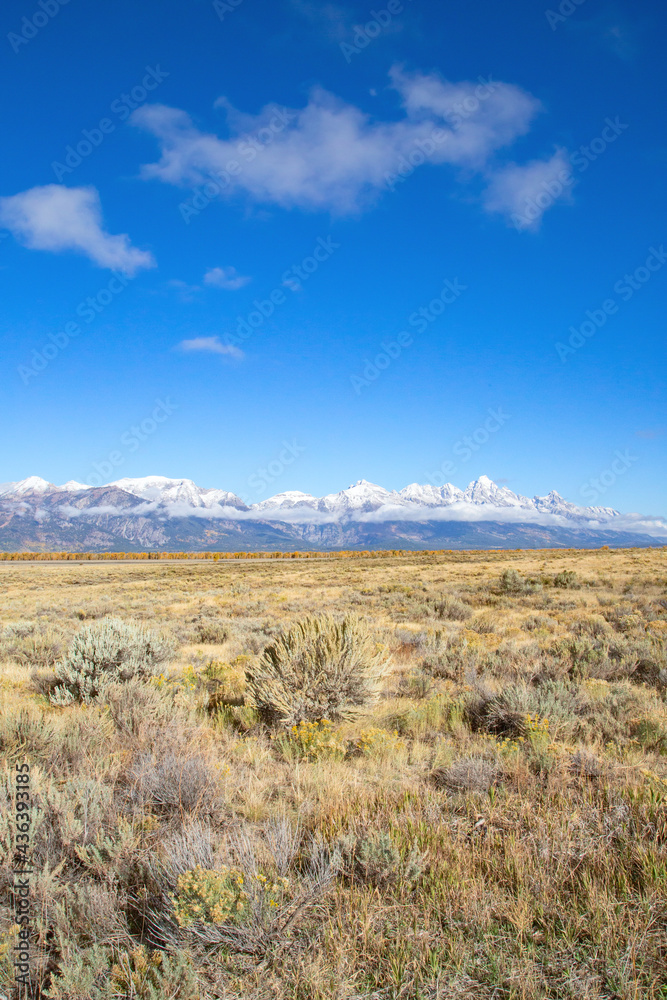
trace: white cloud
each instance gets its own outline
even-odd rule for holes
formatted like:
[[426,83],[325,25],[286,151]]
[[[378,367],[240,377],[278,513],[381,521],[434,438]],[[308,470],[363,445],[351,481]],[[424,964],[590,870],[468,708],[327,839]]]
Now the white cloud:
[[541,103],[530,94],[513,85],[494,81],[477,83],[465,82],[453,84],[443,80],[434,74],[407,74],[395,66],[390,74],[394,88],[400,93],[403,105],[413,126],[425,120],[430,128],[441,126],[449,131],[446,140],[439,145],[431,160],[437,163],[447,163],[477,170],[481,169],[494,153],[528,132],[533,119],[542,109]]
[[108,506],[81,509],[67,505],[59,507],[57,513],[69,517],[104,514],[127,517],[134,516],[143,517],[156,512],[162,520],[183,517],[211,520],[259,521],[300,525],[345,524],[352,523],[370,524],[388,522],[406,523],[445,522],[523,524],[564,529],[581,534],[583,547],[590,544],[588,533],[592,531],[603,531],[612,533],[627,532],[655,538],[657,544],[663,544],[667,538],[667,522],[664,518],[634,514],[620,515],[612,518],[586,521],[574,521],[559,515],[513,508],[488,508],[480,505],[457,503],[446,508],[425,510],[419,507],[393,507],[387,504],[375,511],[342,520],[327,512],[308,509],[276,510],[240,509],[233,507],[194,508],[186,504],[169,504],[166,508],[153,501],[141,503],[129,508]]
[[182,301],[189,303],[196,301],[197,294],[201,291],[200,287],[195,285],[191,285],[180,279],[171,279],[167,284],[178,293]]
[[212,353],[235,358],[240,359],[244,357],[243,351],[234,345],[222,343],[217,335],[210,337],[200,337],[184,340],[179,343],[178,348],[183,351],[188,352],[195,352]]
[[[145,105],[133,113],[132,122],[157,137],[160,145],[160,160],[142,167],[143,176],[179,186],[196,187],[214,181],[222,197],[244,192],[252,201],[289,208],[355,213],[373,203],[401,171],[409,173],[423,161],[479,173],[494,181],[491,162],[495,155],[527,132],[541,108],[540,101],[514,85],[492,81],[450,83],[433,74],[407,73],[396,67],[391,71],[391,85],[400,97],[404,114],[396,120],[379,121],[322,89],[314,89],[305,108],[289,111],[270,104],[255,116],[237,113],[223,97],[215,103],[226,111],[230,139],[201,131],[184,111],[160,105]],[[486,197],[485,209],[500,211],[500,194]]]
[[484,198],[485,208],[491,212],[498,212],[507,216],[517,229],[538,230],[544,212],[558,201],[569,200],[573,182],[572,169],[565,151],[559,150],[548,160],[535,160],[523,165],[511,164],[493,173]]
[[93,187],[68,188],[55,184],[31,188],[13,196],[0,198],[0,223],[10,231],[18,241],[28,248],[56,252],[72,250],[83,254],[101,267],[120,270],[130,275],[142,268],[155,267],[155,260],[150,253],[133,247],[127,234],[112,235],[103,230],[101,206],[98,191]]
[[204,283],[208,285],[226,290],[237,290],[243,287],[250,282],[251,278],[243,275],[239,275],[235,267],[231,266],[227,267],[217,267],[209,269],[204,276]]
[[333,3],[310,2],[312,0],[291,0],[292,7],[307,20],[328,39],[337,42],[345,38],[351,29],[352,25],[351,14],[345,9]]

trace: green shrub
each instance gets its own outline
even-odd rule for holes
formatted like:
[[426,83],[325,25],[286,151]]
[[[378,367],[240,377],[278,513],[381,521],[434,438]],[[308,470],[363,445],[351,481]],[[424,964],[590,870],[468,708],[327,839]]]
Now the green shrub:
[[158,1000],[158,998],[173,997],[182,1000],[194,1000],[203,996],[202,985],[193,967],[191,956],[186,952],[178,951],[174,954],[158,951],[147,952],[145,946],[141,945],[128,954],[124,953],[118,957],[111,970],[111,981],[105,998],[131,997],[137,1000]]
[[567,672],[571,678],[580,680],[592,676],[605,676],[609,666],[608,647],[602,642],[586,637],[575,637],[570,635],[565,638],[557,640],[550,645],[547,652],[549,658],[562,666]]
[[487,792],[500,778],[500,769],[495,763],[479,756],[466,756],[455,761],[450,766],[437,768],[432,772],[431,777],[435,784],[452,791],[467,792]]
[[[630,639],[613,632],[602,620],[591,619],[592,624],[577,621],[572,628],[578,634],[554,641],[546,651],[548,660],[560,664],[574,680],[594,677],[606,679],[619,678],[632,675],[639,663],[646,659],[660,663],[662,655],[660,643],[653,642],[642,633],[639,637]],[[597,635],[593,634],[600,622],[609,630]]]
[[571,632],[576,636],[583,637],[591,637],[596,639],[600,639],[610,637],[613,632],[612,628],[602,617],[594,615],[589,615],[571,623],[570,628]]
[[62,655],[64,647],[63,636],[57,628],[43,621],[17,621],[6,624],[0,631],[0,658],[12,660],[24,666],[43,667],[52,667]]
[[196,616],[192,621],[192,628],[188,640],[194,643],[214,645],[220,645],[226,642],[230,637],[231,633],[229,623],[217,616],[209,614],[201,613]]
[[353,717],[377,698],[386,667],[388,655],[385,648],[378,645],[361,621],[351,616],[339,621],[328,615],[305,618],[284,632],[266,647],[258,662],[245,669],[250,700],[264,722],[291,726],[326,719],[332,722]]
[[576,572],[569,570],[563,570],[554,576],[553,581],[554,587],[565,589],[579,589],[581,585],[578,581]]
[[552,633],[558,626],[557,620],[549,616],[540,614],[531,614],[523,621],[522,628],[527,631],[533,631],[540,630]]
[[483,697],[480,703],[470,706],[471,721],[475,728],[480,727],[493,734],[510,738],[529,737],[532,731],[531,721],[534,716],[550,719],[557,734],[570,734],[576,723],[577,701],[577,687],[557,681],[547,680],[538,686],[532,687],[518,683],[508,685],[502,692]]
[[146,678],[155,674],[157,666],[173,655],[173,647],[168,641],[142,627],[114,618],[107,618],[96,624],[84,627],[74,638],[65,657],[56,664],[55,673],[59,683],[50,696],[52,703],[61,705],[68,704],[75,700],[88,703],[104,694],[109,684],[116,682],[124,682],[134,678]]
[[434,610],[437,616],[444,620],[461,621],[465,621],[471,618],[473,614],[471,607],[466,603],[450,595],[445,595],[434,603]]
[[350,833],[340,839],[337,846],[341,856],[342,872],[349,880],[357,880],[378,886],[415,882],[423,871],[425,860],[414,847],[404,859],[388,832],[379,832],[369,836],[356,836]]
[[524,578],[514,569],[508,569],[503,571],[500,577],[497,588],[500,593],[514,595],[535,593],[543,589],[541,584]]
[[471,645],[465,636],[437,632],[431,636],[423,643],[424,655],[419,664],[421,670],[435,678],[442,678],[454,680],[462,683],[468,674],[475,675],[480,662],[480,652],[478,648]]
[[631,723],[630,731],[633,738],[637,740],[641,746],[648,750],[654,751],[667,756],[667,730],[660,722],[650,718],[643,718],[635,721]]
[[11,760],[28,755],[33,758],[44,759],[49,757],[57,741],[56,732],[48,720],[23,706],[16,714],[6,710],[0,718],[0,752]]

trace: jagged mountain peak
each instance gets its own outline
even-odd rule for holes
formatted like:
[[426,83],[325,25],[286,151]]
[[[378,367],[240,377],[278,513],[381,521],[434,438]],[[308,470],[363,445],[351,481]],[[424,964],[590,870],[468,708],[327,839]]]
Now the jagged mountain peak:
[[79,482],[75,480],[69,480],[64,484],[56,488],[60,491],[65,492],[80,492],[86,490],[92,489],[93,487]]
[[356,489],[367,490],[378,490],[386,492],[384,488],[376,484],[364,479],[360,479],[349,486],[345,492]]
[[[287,490],[248,506],[234,493],[221,489],[200,487],[193,480],[155,475],[121,478],[101,488],[107,491],[118,491],[142,501],[148,513],[150,505],[171,516],[187,516],[189,510],[218,511],[218,517],[228,508],[265,514],[279,521],[281,512],[306,519],[310,510],[318,520],[350,520],[372,516],[419,519],[422,510],[424,518],[446,516],[448,508],[452,508],[452,516],[459,520],[464,519],[469,504],[471,517],[491,519],[496,516],[520,518],[525,510],[528,519],[558,517],[581,522],[607,520],[619,515],[613,508],[579,506],[566,500],[554,489],[543,497],[527,498],[494,481],[485,474],[473,479],[464,491],[450,483],[442,485],[412,483],[400,490],[391,490],[362,478],[343,490],[320,497],[297,490]],[[70,494],[74,503],[88,491],[92,501],[97,497],[93,488],[72,480],[58,487],[35,475],[20,481],[0,486],[0,496],[49,503],[63,503]]]
[[34,475],[18,482],[0,484],[0,550],[23,551],[43,548],[94,551],[165,548],[190,551],[205,549],[242,550],[369,548],[497,548],[667,544],[667,524],[663,519],[620,514],[612,508],[579,506],[564,499],[557,491],[528,499],[482,475],[463,490],[448,482],[443,485],[412,483],[398,491],[361,479],[344,490],[321,497],[291,489],[249,506],[227,490],[200,487],[191,479],[175,479],[162,476],[127,477],[96,488],[72,480],[58,487]]
[[233,493],[220,489],[199,487],[192,479],[177,479],[154,475],[136,478],[123,478],[108,484],[147,501],[160,504],[182,505],[183,507],[206,508],[229,506],[239,508],[245,508],[243,501]]
[[31,476],[19,481],[7,483],[2,487],[2,495],[14,495],[41,494],[49,492],[57,488],[53,484],[38,476]]

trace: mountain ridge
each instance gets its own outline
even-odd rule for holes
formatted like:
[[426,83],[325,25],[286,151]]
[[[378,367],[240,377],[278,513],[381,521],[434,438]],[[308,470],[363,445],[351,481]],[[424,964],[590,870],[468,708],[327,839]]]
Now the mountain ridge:
[[286,491],[249,505],[233,492],[217,488],[200,488],[193,480],[153,476],[119,479],[98,487],[90,486],[71,480],[59,487],[35,475],[20,481],[0,485],[0,499],[18,497],[29,498],[86,494],[94,495],[101,489],[108,491],[118,490],[147,502],[166,506],[184,504],[196,509],[233,508],[238,510],[267,512],[300,508],[341,516],[372,512],[384,506],[393,507],[442,508],[461,503],[502,508],[515,508],[589,519],[617,517],[620,512],[608,507],[582,507],[565,500],[554,489],[546,496],[525,497],[493,482],[489,477],[482,475],[463,490],[449,483],[439,487],[413,483],[400,490],[390,490],[361,478],[346,489],[320,497],[298,491]]
[[232,491],[199,486],[191,480],[154,476],[120,479],[101,486],[90,486],[71,480],[59,487],[35,475],[17,482],[0,484],[0,550],[124,550],[154,548],[177,550],[230,550],[368,548],[594,547],[598,545],[644,546],[667,544],[667,523],[662,519],[622,513],[610,507],[582,507],[564,499],[557,491],[528,499],[482,475],[463,490],[453,485],[412,484],[392,491],[363,479],[338,492],[319,497],[292,489],[249,505]]

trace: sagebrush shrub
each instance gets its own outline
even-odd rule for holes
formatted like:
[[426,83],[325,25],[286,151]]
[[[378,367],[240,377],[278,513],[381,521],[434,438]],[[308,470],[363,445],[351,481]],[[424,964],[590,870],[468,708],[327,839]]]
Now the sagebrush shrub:
[[450,595],[445,595],[434,603],[434,611],[438,617],[444,620],[459,621],[465,621],[471,618],[473,614],[471,607],[466,603],[457,598]]
[[57,740],[57,734],[50,722],[24,707],[15,713],[6,710],[0,718],[0,751],[10,759],[28,754],[39,759],[47,758],[53,750]]
[[467,674],[474,675],[479,667],[481,656],[479,648],[470,644],[469,640],[463,635],[436,632],[423,643],[424,656],[419,663],[421,670],[435,678],[442,678],[463,681]]
[[501,575],[498,584],[498,589],[501,593],[514,595],[535,593],[542,590],[542,584],[524,578],[514,569],[505,569]]
[[261,719],[270,724],[297,725],[303,721],[314,722],[323,719],[336,721],[353,717],[379,696],[380,684],[386,670],[388,655],[386,649],[375,642],[371,634],[359,619],[352,617],[337,620],[327,614],[304,619],[280,635],[266,647],[258,662],[246,668],[246,679],[250,698]]
[[483,792],[488,792],[489,788],[498,781],[500,774],[498,766],[493,762],[478,756],[467,756],[455,761],[448,767],[441,767],[434,770],[431,776],[436,784],[452,791],[459,791],[468,792],[472,791]]
[[416,881],[423,871],[425,859],[414,847],[404,859],[388,832],[380,831],[368,836],[359,836],[348,834],[340,839],[337,846],[341,856],[343,874],[349,879],[359,880],[377,886],[389,885],[400,882],[408,883]]
[[24,666],[43,667],[52,667],[63,653],[64,645],[62,633],[59,629],[44,621],[17,621],[6,624],[0,631],[0,658],[12,660]]
[[566,589],[579,589],[581,585],[578,580],[576,572],[571,570],[564,570],[554,575],[553,584],[556,588]]
[[230,624],[224,620],[207,610],[199,613],[192,620],[191,632],[187,637],[190,642],[214,645],[226,643],[231,634]]
[[133,678],[147,678],[155,674],[157,666],[173,655],[173,648],[169,641],[142,627],[116,618],[107,618],[93,625],[84,627],[74,638],[66,654],[55,666],[56,679],[60,682],[49,697],[54,704],[68,704],[75,700],[87,703],[103,695],[110,683],[127,681]]
[[557,620],[550,616],[538,614],[531,614],[523,621],[522,628],[527,631],[543,630],[549,632],[554,632],[558,626]]
[[171,955],[159,950],[148,952],[142,944],[128,953],[119,954],[110,971],[109,992],[104,994],[104,998],[131,997],[140,1000],[155,1000],[166,997],[177,997],[181,1000],[193,1000],[202,996],[202,986],[192,964],[192,959],[186,952],[178,951]]
[[13,638],[24,639],[33,634],[37,627],[37,623],[30,620],[19,620],[6,623],[2,628],[0,632],[1,639],[11,639]]
[[151,751],[140,755],[131,766],[128,773],[132,786],[132,799],[143,807],[148,803],[155,811],[167,814],[202,813],[217,813],[220,807],[219,794],[219,775],[204,756],[187,752],[184,746],[176,752],[159,747]]
[[533,730],[531,721],[534,716],[549,718],[559,733],[570,733],[575,725],[577,712],[576,687],[557,681],[547,680],[535,688],[519,683],[510,684],[499,693],[490,695],[471,710],[471,722],[476,729],[480,724],[486,731],[496,735],[527,738]]
[[[154,684],[146,684],[139,678],[134,678],[123,683],[113,683],[108,685],[105,694],[105,701],[110,717],[119,731],[132,737],[161,730],[173,719],[177,711],[175,705],[175,691]],[[180,716],[187,720],[187,713],[182,707],[179,712]]]

